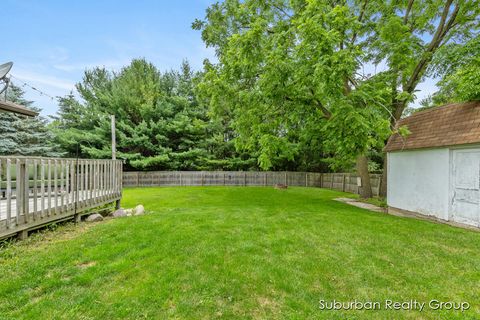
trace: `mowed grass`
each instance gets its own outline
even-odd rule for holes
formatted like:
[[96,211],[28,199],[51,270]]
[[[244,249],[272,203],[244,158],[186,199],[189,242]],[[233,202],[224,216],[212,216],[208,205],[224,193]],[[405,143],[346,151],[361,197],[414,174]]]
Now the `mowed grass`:
[[[331,200],[345,194],[327,190],[308,188],[291,188],[279,191],[272,188],[184,187],[131,189],[124,190],[123,207],[132,207],[141,202],[148,211],[147,215],[65,227],[38,237],[0,249],[0,319],[396,319],[480,319],[480,233],[428,222],[374,213]],[[378,301],[382,303],[386,300],[428,302],[432,299],[470,303],[470,309],[464,312],[443,310],[405,311],[379,310],[345,311],[326,311],[319,308],[321,299],[343,301]]]

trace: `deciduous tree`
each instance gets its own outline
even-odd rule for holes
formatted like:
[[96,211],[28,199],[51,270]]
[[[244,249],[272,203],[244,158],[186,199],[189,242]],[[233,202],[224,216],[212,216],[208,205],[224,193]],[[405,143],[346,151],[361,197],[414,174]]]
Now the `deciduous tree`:
[[299,137],[316,135],[325,149],[332,155],[333,165],[342,166],[357,159],[357,166],[363,180],[362,196],[371,197],[366,153],[388,134],[388,122],[382,105],[386,90],[381,82],[364,76],[360,72],[366,57],[362,47],[372,27],[363,20],[371,11],[362,3],[347,4],[316,1],[285,1],[281,0],[265,1],[250,0],[244,1],[229,0],[212,5],[208,10],[204,21],[197,20],[193,26],[202,31],[202,36],[206,44],[216,49],[218,64],[207,63],[203,86],[203,91],[210,96],[210,103],[213,111],[219,115],[227,111],[233,115],[235,131],[239,134],[236,146],[251,151],[258,151],[259,165],[265,169],[273,167],[275,158],[294,159],[300,151]]
[[[215,48],[218,60],[215,64],[207,63],[203,90],[209,94],[212,110],[220,114],[229,108],[234,120],[234,128],[239,133],[238,146],[259,152],[259,163],[262,168],[272,167],[272,159],[280,155],[292,160],[298,153],[298,145],[292,137],[298,132],[309,132],[313,128],[321,128],[323,145],[333,155],[333,165],[357,159],[357,170],[363,179],[362,197],[371,196],[366,157],[370,150],[381,149],[410,102],[414,100],[418,84],[427,76],[432,74],[436,56],[447,43],[462,46],[478,33],[479,7],[476,1],[454,0],[414,1],[381,1],[377,0],[347,1],[226,0],[210,6],[204,20],[197,20],[192,27],[202,31],[202,37],[207,45]],[[364,74],[363,69],[373,65],[383,66],[382,71],[373,75]],[[474,70],[457,71],[473,77]],[[386,191],[386,173],[381,188]]]

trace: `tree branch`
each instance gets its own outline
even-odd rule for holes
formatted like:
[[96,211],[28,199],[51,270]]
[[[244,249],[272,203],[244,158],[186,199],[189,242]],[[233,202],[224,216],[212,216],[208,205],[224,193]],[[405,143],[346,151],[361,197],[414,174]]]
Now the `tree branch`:
[[414,1],[415,0],[409,0],[405,15],[403,21],[404,24],[407,24],[408,20],[408,17],[411,11]]
[[272,6],[285,15],[286,17],[291,18],[292,18],[292,15],[291,15],[286,12],[285,11],[284,9],[278,6],[273,2],[272,1]]
[[331,112],[319,101],[317,99],[313,99],[314,102],[316,102],[316,106],[321,110],[325,118],[326,119],[330,119],[332,116]]
[[435,33],[429,45],[425,51],[422,57],[416,66],[408,82],[404,87],[404,92],[412,93],[416,86],[419,80],[421,75],[425,69],[426,65],[431,61],[433,54],[440,44],[455,21],[459,8],[456,6],[449,20],[447,21],[448,14],[453,0],[447,0],[442,13],[441,18],[438,25]]
[[[368,0],[365,0],[359,14],[358,21],[360,23],[362,22],[365,14],[366,9],[368,2]],[[357,37],[358,33],[359,32],[355,31],[352,36],[352,38],[350,42],[350,45],[353,45]]]
[[459,10],[459,5],[456,5],[452,14],[443,31],[442,36],[442,40],[451,29],[452,27],[456,25],[456,18],[458,14]]
[[[289,96],[285,96],[284,99],[291,102],[298,101],[302,103],[309,104],[314,103],[316,107],[320,109],[322,112],[325,119],[330,119],[332,115],[330,111],[317,99],[313,97],[311,99],[305,98],[300,98],[294,99]],[[311,88],[310,90],[313,96],[313,91]]]

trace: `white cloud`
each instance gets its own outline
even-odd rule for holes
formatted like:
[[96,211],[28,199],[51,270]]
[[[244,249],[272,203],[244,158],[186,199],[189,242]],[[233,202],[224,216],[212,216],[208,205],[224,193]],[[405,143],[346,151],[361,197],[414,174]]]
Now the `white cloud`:
[[56,46],[56,47],[49,48],[48,57],[51,61],[67,61],[69,58],[69,51],[65,48],[60,46]]
[[75,83],[71,81],[66,79],[62,79],[54,76],[48,75],[27,71],[17,69],[15,72],[12,72],[13,76],[28,83],[45,85],[51,87],[58,89],[65,90],[71,90],[75,88]]
[[55,69],[66,72],[76,72],[80,71],[82,72],[88,69],[92,69],[96,67],[104,67],[109,70],[118,69],[129,64],[130,60],[128,59],[118,59],[116,60],[108,60],[95,62],[73,63],[68,63],[58,64],[52,65]]

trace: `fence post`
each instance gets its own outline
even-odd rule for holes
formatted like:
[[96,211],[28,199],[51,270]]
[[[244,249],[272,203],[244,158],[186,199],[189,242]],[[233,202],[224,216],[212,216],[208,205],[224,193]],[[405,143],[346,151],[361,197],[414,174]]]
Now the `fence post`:
[[288,171],[285,171],[284,181],[285,179],[284,184],[287,185],[288,184],[288,180],[287,175],[288,175]]
[[346,174],[343,174],[342,189],[343,192],[345,192],[346,182]]
[[266,188],[267,184],[267,177],[268,173],[266,170],[264,173],[264,185]]
[[377,182],[378,180],[377,184],[378,188],[377,186],[377,191],[375,195],[378,197],[380,196],[380,191],[382,184],[382,176],[380,175],[378,176],[377,177]]
[[245,170],[244,175],[244,186],[246,186],[247,182],[247,174]]
[[305,187],[308,187],[308,172],[305,172]]

